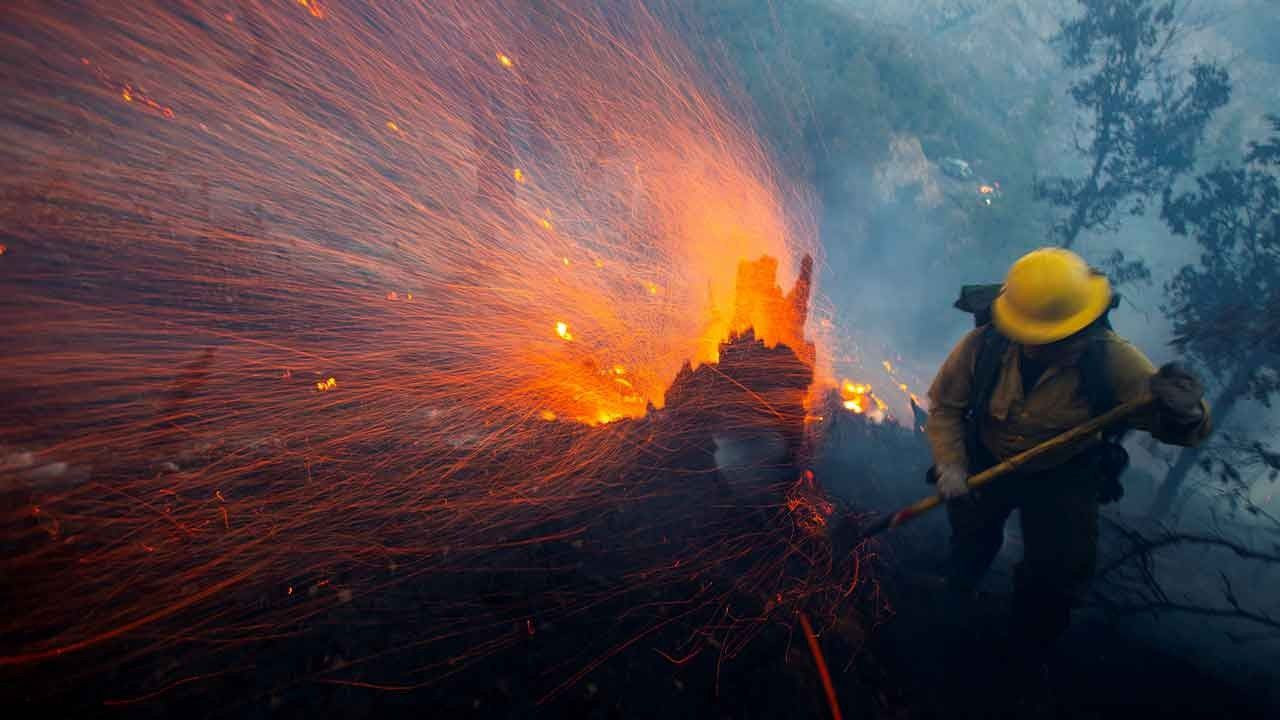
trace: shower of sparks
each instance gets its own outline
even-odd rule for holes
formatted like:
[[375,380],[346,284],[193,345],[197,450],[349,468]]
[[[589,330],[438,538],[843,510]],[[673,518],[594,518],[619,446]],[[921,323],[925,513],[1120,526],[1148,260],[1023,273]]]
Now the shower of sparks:
[[[0,505],[1,576],[22,578],[0,623],[0,634],[22,640],[5,648],[0,666],[31,665],[129,638],[131,653],[181,642],[196,648],[232,646],[275,634],[329,606],[392,591],[402,576],[453,578],[523,563],[500,553],[544,543],[587,543],[602,516],[619,505],[619,469],[650,448],[618,422],[664,406],[664,393],[683,365],[716,361],[720,341],[750,325],[767,344],[803,348],[803,339],[775,316],[780,303],[736,296],[740,260],[772,256],[780,277],[793,278],[815,238],[806,200],[781,185],[761,144],[701,74],[690,52],[640,4],[553,0],[526,14],[493,0],[427,2],[245,1],[49,2],[15,4],[0,29],[8,87],[0,101],[3,144],[0,334],[9,339],[0,355],[0,486],[22,500]],[[706,531],[700,547],[631,538],[658,565],[627,568],[617,586],[697,584],[728,557],[755,559],[736,587],[797,603],[818,588],[776,587],[800,542],[717,525],[679,496],[698,485],[632,494],[627,503],[654,502]],[[458,657],[499,651],[532,633],[527,607],[514,602],[462,610],[416,633],[475,639]],[[725,621],[731,590],[691,592],[690,607],[724,608],[709,636],[731,652],[726,628],[757,627],[767,618]],[[802,516],[791,529],[817,528],[828,510],[808,491],[776,499]],[[574,597],[556,595],[558,613],[573,614]],[[517,61],[492,46],[519,42]],[[507,622],[521,632],[486,637]]]

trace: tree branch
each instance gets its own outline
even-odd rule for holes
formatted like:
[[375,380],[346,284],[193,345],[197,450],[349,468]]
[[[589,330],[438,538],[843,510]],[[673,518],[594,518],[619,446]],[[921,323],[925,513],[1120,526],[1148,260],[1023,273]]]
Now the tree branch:
[[[1092,594],[1095,603],[1109,615],[1117,617],[1139,614],[1181,613],[1203,617],[1238,620],[1262,626],[1270,631],[1280,631],[1280,616],[1243,606],[1229,575],[1219,570],[1220,604],[1198,603],[1190,599],[1178,600],[1171,599],[1158,577],[1154,560],[1156,551],[1179,545],[1204,546],[1228,551],[1244,560],[1280,566],[1280,552],[1262,551],[1225,536],[1171,531],[1162,527],[1159,535],[1149,536],[1104,515],[1103,520],[1132,546],[1096,573],[1099,583]],[[1131,567],[1131,573],[1123,574],[1118,571]]]
[[1205,617],[1242,620],[1254,623],[1280,632],[1280,619],[1264,614],[1237,607],[1225,608],[1208,607],[1165,600],[1132,605],[1112,605],[1107,607],[1108,612],[1121,616],[1125,616],[1149,613],[1156,614],[1163,612],[1181,613]]

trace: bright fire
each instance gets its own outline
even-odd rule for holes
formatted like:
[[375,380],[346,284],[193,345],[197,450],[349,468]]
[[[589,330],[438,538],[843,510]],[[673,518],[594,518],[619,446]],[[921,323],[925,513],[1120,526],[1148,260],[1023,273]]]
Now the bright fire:
[[869,384],[857,383],[846,379],[841,382],[840,390],[843,406],[852,413],[869,415],[873,414],[879,419],[888,409],[883,400],[874,394]]
[[[573,423],[606,424],[664,406],[664,393],[684,364],[713,361],[723,338],[750,327],[771,346],[785,342],[811,363],[817,352],[804,342],[805,311],[778,287],[799,276],[808,294],[816,241],[812,208],[775,170],[766,147],[703,75],[707,66],[640,3],[551,0],[526,13],[522,4],[474,0],[404,3],[391,0],[205,3],[134,0],[90,17],[71,3],[25,3],[18,22],[0,25],[15,77],[0,120],[13,171],[0,176],[0,195],[15,201],[7,214],[0,337],[23,339],[6,347],[0,390],[17,422],[0,424],[0,447],[56,448],[57,462],[93,470],[94,482],[60,488],[39,505],[45,517],[67,509],[89,541],[0,563],[38,603],[0,628],[32,640],[0,661],[29,662],[130,634],[139,644],[181,635],[213,647],[288,631],[287,610],[224,634],[212,617],[306,581],[318,600],[338,591],[324,574],[340,561],[372,566],[409,558],[422,569],[459,567],[451,551],[534,537],[565,517],[592,509],[606,482],[592,470],[619,452],[610,432],[589,433]],[[498,454],[566,430],[564,452]]]
[[857,383],[847,380],[843,380],[840,389],[844,407],[852,412],[861,414],[867,411],[872,403],[870,399],[871,389],[869,385]]

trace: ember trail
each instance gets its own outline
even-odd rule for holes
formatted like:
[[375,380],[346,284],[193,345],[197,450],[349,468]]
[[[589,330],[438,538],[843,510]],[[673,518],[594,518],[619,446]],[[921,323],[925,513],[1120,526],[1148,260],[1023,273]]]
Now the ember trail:
[[[588,640],[546,651],[533,693],[547,699],[641,638],[669,657],[736,656],[773,621],[790,628],[803,607],[821,629],[854,599],[854,576],[835,567],[821,533],[834,510],[803,468],[807,395],[822,370],[821,338],[806,338],[815,241],[806,198],[780,185],[765,149],[661,22],[641,6],[564,1],[532,9],[500,2],[352,3],[312,2],[24,3],[6,9],[0,58],[13,81],[2,108],[5,212],[1,323],[7,338],[0,386],[6,612],[0,664],[51,694],[61,673],[89,682],[94,703],[144,704],[177,688],[265,673],[266,695],[314,682],[403,690],[446,682],[452,672],[523,647],[550,624],[622,617]],[[343,622],[360,638],[319,665],[278,671],[320,626]],[[775,449],[737,475],[717,475],[717,449],[764,439]]]

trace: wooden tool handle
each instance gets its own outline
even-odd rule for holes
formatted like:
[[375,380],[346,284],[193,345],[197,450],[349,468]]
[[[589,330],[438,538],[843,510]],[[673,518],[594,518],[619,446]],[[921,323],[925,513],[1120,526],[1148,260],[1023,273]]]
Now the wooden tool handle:
[[[1046,455],[1071,446],[1081,440],[1127,419],[1148,407],[1152,401],[1149,397],[1120,405],[1105,413],[1001,462],[986,470],[968,478],[967,484],[970,489],[978,488],[1013,472],[1031,462]],[[860,535],[864,539],[900,525],[946,502],[942,495],[936,494],[923,498],[909,506],[882,518],[870,526]]]

